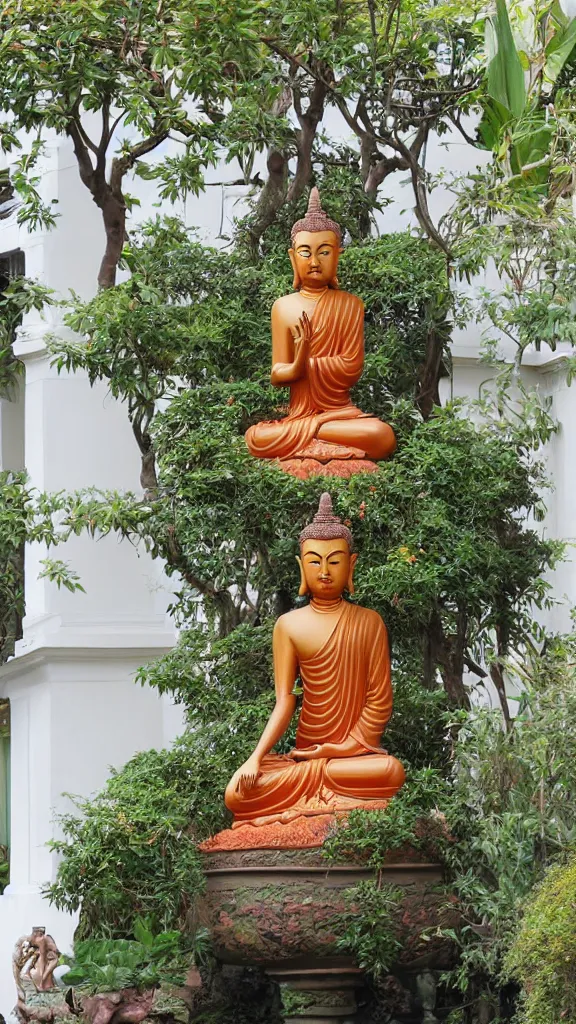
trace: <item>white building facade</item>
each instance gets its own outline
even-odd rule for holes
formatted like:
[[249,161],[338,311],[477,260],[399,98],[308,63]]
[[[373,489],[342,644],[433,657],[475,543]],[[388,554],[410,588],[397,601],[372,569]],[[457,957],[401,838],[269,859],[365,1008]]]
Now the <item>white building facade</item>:
[[[10,700],[10,882],[0,900],[0,1012],[8,1019],[16,999],[10,958],[16,938],[44,924],[64,951],[70,947],[76,919],[51,907],[40,892],[55,877],[57,863],[46,844],[55,834],[54,815],[71,807],[69,793],[88,796],[103,786],[110,766],[121,767],[136,751],[169,745],[182,729],[181,714],[167,699],[133,684],[137,668],[170,649],[176,638],[166,611],[171,591],[158,563],[112,536],[95,541],[86,536],[70,540],[57,554],[78,572],[86,593],[73,594],[38,576],[45,553],[39,544],[26,550],[26,617],[15,657],[0,669],[0,697]],[[14,350],[26,369],[19,395],[0,402],[0,469],[27,469],[31,485],[45,492],[90,487],[138,491],[140,460],[124,408],[101,385],[91,388],[84,374],[57,374],[46,351],[46,334],[60,330],[56,313],[50,311],[44,320],[37,313],[27,317]],[[58,224],[52,231],[29,234],[17,225],[15,215],[0,223],[0,256],[22,250],[27,274],[65,296],[71,288],[85,298],[93,294],[104,241],[100,214],[80,180],[72,148],[66,140],[54,138],[45,151],[41,190],[46,200],[57,199]],[[576,532],[573,511],[576,501],[576,405],[563,377],[561,357],[544,351],[527,359],[525,381],[553,398],[552,412],[561,426],[546,456],[556,487],[549,500],[547,535],[570,540]],[[213,243],[221,225],[237,214],[243,188],[212,186],[203,197],[174,210],[199,229],[200,236]],[[480,339],[477,330],[458,334],[453,345],[454,377],[444,384],[446,394],[475,396],[488,371],[478,362]],[[576,564],[569,560],[555,573],[554,588],[560,603],[549,620],[554,629],[569,629],[569,605],[576,601]],[[394,201],[383,218],[384,231],[398,230],[411,225],[410,193],[397,175],[388,190]],[[449,159],[463,170],[476,164],[479,154],[455,140],[448,149]],[[151,183],[137,182],[130,189],[141,197],[140,220],[156,213]],[[430,163],[448,164],[446,149],[431,152]],[[448,203],[447,195],[435,195],[436,214]],[[236,176],[234,167],[225,168],[232,181]]]

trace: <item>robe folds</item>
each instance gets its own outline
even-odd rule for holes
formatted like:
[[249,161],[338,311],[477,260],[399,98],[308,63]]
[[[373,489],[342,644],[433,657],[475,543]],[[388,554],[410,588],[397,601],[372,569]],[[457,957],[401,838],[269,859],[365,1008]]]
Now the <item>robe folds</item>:
[[367,415],[351,403],[349,389],[360,379],[364,358],[364,305],[358,297],[343,291],[328,289],[318,301],[311,319],[312,333],[306,375],[290,385],[289,413],[284,419],[272,422],[275,428],[273,440],[269,438],[268,423],[257,424],[249,428],[245,436],[247,445],[252,455],[259,458],[290,458],[311,443],[324,423],[342,419],[353,419]]
[[[303,689],[303,701],[296,737],[296,748],[301,749],[324,743],[341,743],[351,737],[361,746],[363,753],[350,758],[361,769],[353,774],[354,781],[345,786],[331,775],[331,766],[347,758],[315,758],[298,762],[288,755],[270,754],[263,758],[260,775],[253,787],[227,802],[235,817],[235,823],[267,824],[276,821],[289,821],[302,815],[327,814],[356,807],[381,806],[400,788],[404,780],[404,771],[400,762],[380,747],[381,734],[392,712],[392,695],[387,634],[383,621],[376,612],[345,602],[333,632],[314,657],[300,662],[300,673]],[[361,767],[368,762],[372,771],[365,774]]]

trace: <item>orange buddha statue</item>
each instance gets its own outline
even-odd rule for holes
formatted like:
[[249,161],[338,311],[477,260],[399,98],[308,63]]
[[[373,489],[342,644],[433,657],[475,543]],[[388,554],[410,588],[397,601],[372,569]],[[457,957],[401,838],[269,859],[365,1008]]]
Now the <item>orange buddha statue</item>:
[[364,413],[351,402],[350,389],[361,377],[364,358],[364,306],[359,297],[338,289],[337,270],[341,247],[341,229],[322,211],[318,189],[312,188],[307,216],[293,225],[289,253],[294,273],[294,293],[280,298],[274,303],[271,316],[272,338],[272,384],[279,387],[288,385],[290,389],[289,411],[284,419],[252,425],[246,433],[246,441],[251,454],[257,458],[278,459],[281,466],[298,475],[297,461],[313,460],[321,471],[323,464],[336,463],[331,472],[347,475],[342,469],[342,460],[355,460],[355,469],[375,469],[374,463],[361,461],[384,459],[395,450],[396,440],[392,428],[375,417]]
[[[273,645],[276,703],[254,753],[234,775],[226,790],[225,803],[234,816],[234,826],[247,822],[257,826],[290,822],[301,816],[324,815],[356,808],[383,807],[402,785],[406,774],[400,762],[380,747],[381,735],[393,709],[387,631],[379,614],[343,599],[344,589],[353,594],[353,574],[356,561],[351,533],[333,513],[330,495],[324,493],[315,519],[300,535],[301,594],[311,594],[310,604],[280,616],[274,630]],[[303,699],[294,748],[289,755],[269,753],[289,727],[296,706],[295,681],[299,675],[302,682]]]

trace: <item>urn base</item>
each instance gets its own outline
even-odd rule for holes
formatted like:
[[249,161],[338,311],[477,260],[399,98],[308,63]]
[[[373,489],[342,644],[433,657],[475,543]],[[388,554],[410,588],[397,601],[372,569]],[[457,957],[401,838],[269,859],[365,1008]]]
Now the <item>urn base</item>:
[[268,968],[266,973],[279,984],[284,1015],[285,1024],[355,1024],[357,1007],[356,989],[362,985],[362,972],[350,962],[340,958],[336,966],[330,966],[330,961],[325,965],[320,964],[305,969],[274,967]]

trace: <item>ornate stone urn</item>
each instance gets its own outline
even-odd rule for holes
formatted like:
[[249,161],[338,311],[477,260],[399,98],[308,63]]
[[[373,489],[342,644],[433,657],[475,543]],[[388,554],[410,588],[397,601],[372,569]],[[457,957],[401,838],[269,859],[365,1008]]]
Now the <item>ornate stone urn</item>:
[[[280,985],[286,1024],[351,1024],[355,1019],[357,990],[363,986],[363,973],[340,946],[342,927],[338,917],[351,906],[344,893],[362,881],[374,878],[374,870],[350,863],[328,864],[318,848],[213,850],[203,853],[208,887],[197,909],[197,921],[210,930],[215,953],[222,963],[260,967]],[[419,860],[409,851],[389,861],[380,873],[381,882],[399,887],[404,893],[394,931],[403,946],[397,969],[404,978],[412,974],[416,988],[423,973],[430,984],[430,966],[443,967],[450,955],[445,943],[438,940],[424,941],[421,932],[438,924],[447,897],[438,890],[442,877],[440,865]],[[433,1022],[433,997],[430,1015],[421,1019]]]

